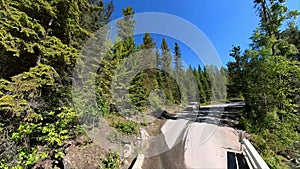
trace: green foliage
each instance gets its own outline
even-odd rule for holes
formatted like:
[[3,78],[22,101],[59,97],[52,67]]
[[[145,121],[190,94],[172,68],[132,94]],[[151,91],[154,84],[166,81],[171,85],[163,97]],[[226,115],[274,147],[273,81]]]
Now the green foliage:
[[243,62],[244,64],[243,58],[241,55],[241,51],[240,46],[235,47],[234,45],[233,48],[231,51],[230,56],[234,58],[235,60],[235,62],[231,62],[227,63],[229,80],[228,89],[228,96],[232,98],[237,98],[241,97],[241,90],[244,83],[243,84],[242,77],[243,77],[242,72]]
[[152,38],[149,33],[145,33],[144,37],[143,38],[143,43],[140,48],[138,52],[136,52],[138,60],[138,66],[136,66],[140,68],[143,67],[149,68],[145,70],[141,69],[143,70],[137,74],[132,81],[132,82],[129,89],[130,94],[130,98],[133,104],[137,110],[141,111],[146,110],[147,105],[149,105],[149,102],[147,98],[148,98],[151,91],[157,89],[158,87],[158,72],[155,68],[156,66],[154,62],[155,58],[153,49],[155,45]]
[[153,91],[155,92],[151,93],[151,95],[149,95],[149,100],[151,107],[152,105],[153,110],[159,110],[159,111],[163,110],[164,105],[163,100],[163,99],[160,92]]
[[[1,57],[0,64],[0,155],[0,168],[33,168],[37,162],[46,158],[59,161],[63,158],[67,140],[73,139],[84,131],[84,126],[80,126],[78,122],[82,115],[89,120],[93,117],[102,115],[107,118],[118,113],[115,106],[127,101],[113,99],[111,91],[112,80],[117,76],[122,77],[116,84],[118,92],[130,90],[130,102],[134,105],[137,111],[120,110],[125,112],[135,114],[139,111],[145,111],[151,105],[158,109],[162,109],[163,105],[158,95],[150,93],[160,88],[166,96],[167,104],[179,103],[183,100],[199,96],[193,92],[198,88],[201,92],[202,101],[206,101],[209,97],[205,90],[210,89],[208,75],[201,71],[193,72],[198,82],[194,83],[195,88],[188,93],[184,83],[178,85],[172,75],[179,77],[182,82],[192,85],[192,80],[184,77],[188,72],[192,75],[192,70],[186,70],[183,66],[179,45],[175,44],[174,69],[172,65],[172,55],[165,39],[162,39],[161,54],[158,49],[154,55],[154,49],[156,44],[150,34],[146,33],[143,39],[143,44],[139,46],[135,44],[133,36],[135,21],[132,7],[123,8],[124,19],[117,21],[118,34],[117,41],[113,44],[106,42],[102,44],[94,44],[89,47],[97,49],[102,48],[110,49],[99,60],[99,53],[92,51],[88,53],[94,60],[95,65],[99,67],[99,71],[91,75],[96,80],[88,83],[95,84],[94,88],[85,88],[84,91],[95,90],[98,107],[96,109],[89,104],[82,108],[75,109],[80,113],[76,113],[71,103],[72,95],[77,99],[74,103],[83,103],[91,96],[83,94],[77,98],[76,93],[72,93],[72,81],[76,78],[80,79],[82,75],[75,76],[74,69],[76,63],[84,65],[88,58],[79,52],[86,40],[91,37],[100,42],[103,37],[96,33],[96,37],[91,35],[102,26],[109,22],[114,7],[111,0],[106,6],[103,1],[91,0],[55,0],[51,1],[41,0],[25,0],[21,1],[7,0],[0,0],[0,53]],[[133,67],[141,63],[149,64],[153,68],[142,71],[133,78],[134,82],[126,87],[123,79],[134,73],[128,66],[118,70],[121,63],[131,55],[139,57],[133,63]],[[112,122],[111,126],[126,134],[138,134],[138,128],[140,124],[121,119]],[[104,162],[105,168],[118,168],[120,164],[119,156],[111,152],[109,156]],[[157,65],[152,65],[152,59],[157,59]],[[116,69],[123,74],[116,75]],[[104,29],[100,34],[107,34]],[[282,44],[283,48],[287,45]]]
[[191,102],[192,101],[199,101],[199,96],[198,89],[199,87],[196,80],[197,80],[194,75],[193,72],[193,70],[191,66],[189,66],[189,67],[185,73],[184,84],[185,89],[186,87],[186,93],[187,101]]
[[[54,158],[61,158],[64,154],[56,149],[60,148],[64,143],[64,141],[74,136],[74,132],[76,123],[76,118],[77,116],[73,109],[65,107],[60,107],[56,111],[50,112],[46,116],[42,116],[37,114],[33,122],[31,119],[25,120],[20,124],[16,132],[12,133],[12,139],[19,143],[24,142],[28,145],[23,148],[20,148],[18,155],[22,166],[31,166],[40,159],[48,157],[48,154],[55,153]],[[37,154],[39,145],[47,146],[48,150],[43,151],[39,154]]]
[[[263,157],[263,158],[269,166],[271,168],[281,169],[285,169],[289,168],[284,162],[288,161],[282,157],[283,156],[278,155],[270,148],[271,142],[269,142],[271,137],[273,136],[267,135],[263,136],[257,135],[253,134],[255,135],[252,135],[252,140],[255,144],[254,146],[258,148],[260,149],[258,150],[264,150],[260,153]],[[267,137],[267,141],[266,139]]]
[[[174,103],[178,104],[182,101],[180,100],[186,100],[186,99],[182,93],[186,93],[186,91],[184,87],[184,84],[182,84],[183,80],[184,74],[184,65],[182,59],[180,48],[178,43],[175,43],[174,52],[173,63],[174,67],[173,70],[173,74],[175,78],[176,80],[177,78],[177,82],[176,81],[172,82],[173,84],[171,90],[172,90],[172,94],[174,99]],[[176,83],[182,83],[180,84],[176,84]],[[182,90],[180,93],[180,89]]]
[[172,69],[172,56],[170,50],[166,41],[164,37],[162,40],[161,47],[161,59],[160,57],[161,70],[159,80],[159,84],[166,96],[167,101],[171,103],[174,103],[174,98],[172,94],[172,87],[171,89],[172,81],[171,77]]
[[[250,132],[255,133],[253,137],[253,142],[271,168],[282,168],[287,167],[282,164],[284,160],[277,154],[291,147],[299,138],[299,104],[297,104],[297,99],[299,92],[300,64],[298,58],[299,54],[297,49],[294,37],[289,32],[299,32],[295,26],[295,17],[300,13],[296,11],[289,11],[283,1],[278,0],[258,1],[254,1],[256,9],[258,10],[261,21],[259,26],[251,38],[253,42],[248,50],[241,56],[240,47],[234,47],[231,54],[235,58],[235,62],[228,63],[230,81],[231,80],[229,88],[232,93],[238,89],[241,91],[246,103],[246,111],[242,118],[243,126]],[[290,26],[286,30],[282,30],[281,25],[288,21]]]
[[102,165],[101,169],[119,169],[120,167],[120,158],[118,153],[116,152],[114,152],[110,151],[108,155],[108,157],[107,157],[102,160],[103,166]]
[[132,7],[130,6],[126,7],[128,8],[122,9],[122,11],[124,18],[120,20],[117,21],[118,32],[118,36],[120,36],[123,40],[127,38],[132,38],[130,37],[134,34],[133,33],[135,22],[134,18],[133,20],[134,14],[134,12]]
[[18,165],[32,167],[38,160],[48,157],[48,153],[46,152],[39,153],[38,150],[39,149],[33,148],[23,148],[19,150],[19,152],[18,157],[21,162],[22,163]]
[[[119,40],[115,40],[117,41],[109,47],[108,51],[102,59],[101,57],[100,65],[99,69],[101,70],[96,77],[96,81],[97,99],[100,104],[104,103],[109,106],[109,113],[116,113],[114,104],[123,104],[123,100],[113,100],[112,97],[111,88],[113,78],[117,78],[118,74],[116,72],[118,69],[124,58],[126,58],[132,54],[135,50],[135,45],[133,37],[133,33],[135,22],[133,18],[134,12],[131,7],[126,7],[123,11],[124,18],[117,21],[118,35]],[[122,79],[120,80],[117,81],[118,91],[128,90],[128,86],[124,86],[124,80]],[[127,67],[122,70],[122,73],[131,73],[132,70],[126,70]],[[105,112],[104,108],[101,112]],[[124,76],[120,75],[121,78]],[[97,36],[102,36],[101,34]]]
[[126,134],[132,135],[133,134],[138,134],[138,127],[139,127],[138,123],[128,120],[116,120],[118,121],[114,121],[109,125],[111,126],[122,132]]
[[204,74],[205,72],[206,81],[209,82],[210,86],[210,89],[207,90],[211,92],[206,94],[209,96],[210,95],[212,100],[217,101],[225,101],[226,99],[226,83],[227,73],[225,69],[225,68],[222,67],[218,69],[216,66],[210,65],[206,65]]
[[[0,151],[1,157],[0,168],[28,168],[33,167],[38,160],[48,157],[52,154],[54,159],[60,160],[63,156],[63,146],[68,139],[72,139],[76,137],[76,129],[78,125],[77,116],[70,103],[72,75],[75,64],[78,59],[81,47],[84,41],[91,36],[91,32],[95,31],[103,23],[95,23],[98,21],[108,21],[113,6],[110,2],[109,9],[105,9],[103,3],[99,3],[89,4],[87,0],[70,1],[56,0],[52,1],[38,0],[28,0],[20,1],[6,0],[0,2],[0,38],[0,52],[1,56],[0,65],[0,144]],[[92,22],[95,27],[90,27]]]

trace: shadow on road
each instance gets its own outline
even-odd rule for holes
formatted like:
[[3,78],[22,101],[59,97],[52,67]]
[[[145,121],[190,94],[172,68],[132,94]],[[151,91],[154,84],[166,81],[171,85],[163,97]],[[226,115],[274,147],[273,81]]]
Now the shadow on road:
[[[150,143],[150,146],[145,154],[145,160],[143,164],[143,169],[184,169],[186,168],[184,162],[184,144],[185,144],[182,140],[183,136],[182,132],[181,135],[177,138],[179,143],[177,144],[171,149],[168,148],[164,135],[160,135],[157,139]],[[165,149],[169,149],[168,151],[162,153],[158,153]],[[153,154],[157,154],[159,155],[151,156],[151,155]]]
[[246,161],[243,155],[239,153],[227,151],[227,169],[249,169],[248,164],[247,166]]
[[196,120],[194,121],[201,123],[206,123],[215,124],[221,126],[225,126],[235,128],[239,128],[239,121],[240,117],[238,113],[241,110],[245,108],[242,106],[238,106],[234,105],[236,106],[218,107],[206,107],[202,108],[198,111]]

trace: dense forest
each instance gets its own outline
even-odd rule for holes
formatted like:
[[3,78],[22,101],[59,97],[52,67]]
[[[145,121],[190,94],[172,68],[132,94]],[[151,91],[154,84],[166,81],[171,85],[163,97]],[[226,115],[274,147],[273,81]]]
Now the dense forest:
[[[111,119],[110,126],[128,135],[137,134],[139,125],[147,125],[146,121],[132,121],[127,118],[142,113],[179,107],[184,108],[188,102],[197,101],[203,105],[218,102],[223,102],[233,99],[245,100],[245,110],[241,114],[240,126],[252,135],[252,140],[268,164],[273,168],[284,168],[284,158],[278,154],[287,150],[299,140],[300,124],[299,102],[300,68],[300,32],[294,21],[300,12],[289,11],[282,0],[254,0],[255,7],[260,18],[260,24],[251,37],[252,43],[244,52],[239,46],[234,46],[230,53],[234,61],[228,63],[227,68],[210,65],[193,67],[184,64],[179,43],[169,44],[163,36],[159,47],[149,33],[144,33],[142,45],[135,42],[134,33],[135,20],[132,7],[123,8],[124,18],[117,20],[117,40],[88,46],[98,48],[102,45],[109,49],[102,53],[98,51],[91,53],[81,52],[87,41],[102,32],[95,32],[111,21],[114,6],[112,2],[105,3],[100,0],[24,0],[20,1],[8,0],[0,0],[0,51],[1,55],[0,64],[0,168],[38,168],[48,160],[52,168],[60,168],[70,142],[81,138],[87,127],[82,123],[94,121],[94,117],[103,117]],[[86,54],[91,54],[96,71],[92,73],[92,87],[79,91],[79,97],[74,90],[74,83],[80,84],[85,77],[80,74],[81,68],[89,68]],[[105,168],[118,168],[120,164],[118,154],[114,152],[104,152],[99,165]],[[89,90],[92,90],[97,104],[96,109],[88,107],[90,102],[85,102]],[[114,93],[123,93],[127,91],[126,98],[115,97]],[[143,71],[135,72],[129,66],[135,66]],[[139,64],[150,65],[148,69],[139,68]],[[126,77],[132,77],[128,85]],[[92,144],[89,139],[85,144]],[[173,50],[168,46],[174,46]]]
[[[204,103],[209,103],[211,99],[220,100],[224,99],[225,87],[218,83],[217,77],[224,76],[226,70],[223,68],[219,69],[213,66],[202,68],[185,67],[181,57],[180,46],[176,42],[174,49],[169,49],[168,44],[163,38],[160,50],[149,33],[145,33],[142,44],[135,44],[133,33],[135,22],[133,18],[134,12],[131,7],[123,9],[124,18],[117,22],[119,40],[110,46],[102,59],[95,58],[98,70],[94,75],[95,80],[93,89],[96,93],[96,97],[98,105],[98,110],[90,109],[75,109],[72,97],[72,85],[76,62],[81,62],[84,68],[85,57],[81,52],[85,42],[100,28],[109,22],[114,7],[112,2],[105,4],[101,1],[67,1],[57,0],[53,1],[41,0],[32,1],[28,0],[24,1],[1,0],[1,18],[0,23],[1,27],[0,96],[0,144],[0,168],[25,168],[38,167],[39,162],[49,159],[52,167],[59,167],[64,156],[69,140],[76,140],[83,134],[83,127],[79,120],[95,115],[113,115],[118,116],[122,113],[128,113],[132,115],[138,112],[148,111],[150,102],[157,109],[162,108],[158,98],[149,101],[150,92],[159,88],[164,94],[166,105],[170,106],[174,105],[183,106],[189,101],[200,101]],[[129,92],[130,103],[134,106],[135,111],[121,110],[116,109],[117,100],[112,98],[111,87],[115,73],[123,60],[133,54],[142,56],[140,62],[145,62],[149,57],[157,60],[155,68],[144,70],[135,75],[130,85],[125,87]],[[116,122],[111,124],[113,128],[122,128],[125,133],[135,133],[137,124],[123,119],[120,123]],[[215,83],[216,88],[222,88],[217,92],[211,92],[211,83]],[[109,167],[108,162],[103,159],[103,165]],[[180,84],[175,80],[180,78]],[[123,126],[129,127],[125,130]],[[112,164],[117,165],[118,161]]]
[[260,19],[259,25],[251,37],[252,42],[248,49],[243,52],[239,46],[234,46],[230,54],[236,61],[227,63],[229,80],[228,89],[228,95],[231,97],[243,97],[246,104],[246,109],[242,114],[241,124],[248,132],[253,133],[252,139],[258,149],[265,160],[271,168],[287,168],[283,163],[286,160],[280,155],[299,140],[300,124],[299,102],[300,68],[300,46],[299,29],[296,24],[296,19],[300,11],[289,11],[283,0],[255,0],[254,4]]

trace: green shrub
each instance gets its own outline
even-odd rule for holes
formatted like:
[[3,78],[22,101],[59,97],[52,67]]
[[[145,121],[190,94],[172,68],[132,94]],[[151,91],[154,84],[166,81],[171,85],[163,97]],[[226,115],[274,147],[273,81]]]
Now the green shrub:
[[266,136],[266,138],[263,138],[263,136],[255,134],[252,135],[252,140],[251,140],[256,148],[259,152],[262,157],[271,169],[286,169],[289,167],[283,162],[287,160],[283,159],[285,158],[281,156],[276,154],[272,149],[273,144],[276,144],[269,141],[271,140],[266,139],[271,137],[270,135]]
[[119,169],[120,167],[120,157],[118,153],[110,151],[108,156],[102,160],[103,166],[102,165],[101,169]]
[[[76,118],[77,116],[73,108],[65,107],[60,107],[44,116],[40,116],[40,114],[35,113],[32,119],[27,118],[27,121],[24,120],[19,126],[17,130],[12,134],[11,139],[17,142],[22,142],[26,139],[30,139],[31,143],[30,147],[22,147],[18,149],[18,158],[21,166],[26,167],[31,167],[39,160],[48,157],[49,154],[54,154],[54,158],[57,159],[62,158],[64,154],[59,150],[67,139],[72,138],[75,130],[75,127],[77,124]],[[41,145],[45,146],[49,149],[43,150],[38,150]]]
[[124,133],[132,135],[133,134],[138,134],[138,124],[134,122],[125,120],[124,121],[118,120],[117,121],[113,121],[110,125],[110,126],[115,128],[120,131]]

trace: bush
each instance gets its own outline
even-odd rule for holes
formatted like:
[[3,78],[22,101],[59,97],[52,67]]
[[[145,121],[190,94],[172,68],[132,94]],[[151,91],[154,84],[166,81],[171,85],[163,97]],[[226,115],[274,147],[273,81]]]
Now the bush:
[[110,151],[108,157],[104,158],[102,162],[103,164],[104,165],[100,168],[105,169],[119,169],[120,167],[120,158],[118,153]]
[[133,134],[138,134],[138,124],[134,122],[126,120],[122,121],[120,120],[115,121],[111,122],[110,126],[115,128],[120,131],[124,133],[132,135]]

